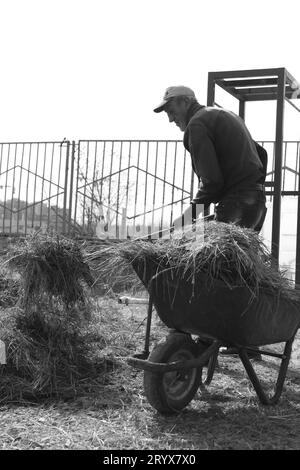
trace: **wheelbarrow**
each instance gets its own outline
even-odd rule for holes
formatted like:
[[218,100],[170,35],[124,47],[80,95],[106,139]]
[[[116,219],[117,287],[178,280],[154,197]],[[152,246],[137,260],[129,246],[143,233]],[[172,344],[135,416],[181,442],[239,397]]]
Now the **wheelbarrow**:
[[[176,270],[162,267],[148,261],[144,265],[134,262],[133,267],[149,293],[148,312],[144,352],[126,359],[131,366],[144,371],[144,392],[149,403],[159,412],[163,414],[179,413],[193,399],[201,383],[208,385],[213,378],[220,347],[235,347],[243,365],[261,403],[265,405],[274,405],[280,400],[291,354],[293,341],[300,325],[300,304],[262,288],[255,298],[246,286],[230,288],[221,280],[214,280],[208,284],[206,274],[200,274],[197,280],[197,292],[191,282],[182,278]],[[260,349],[262,355],[275,357],[281,360],[274,393],[271,397],[265,392],[248,356],[249,352],[258,351],[254,348],[277,343],[286,343],[282,354]],[[153,306],[161,320],[170,330],[166,338],[156,346],[150,353],[149,344]],[[206,379],[202,379],[203,367],[207,368]]]

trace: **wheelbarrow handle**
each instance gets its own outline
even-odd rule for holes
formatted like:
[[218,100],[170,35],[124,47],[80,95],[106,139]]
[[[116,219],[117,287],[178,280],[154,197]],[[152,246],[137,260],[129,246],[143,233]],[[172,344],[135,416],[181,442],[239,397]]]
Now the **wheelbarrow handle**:
[[164,373],[172,371],[183,370],[194,368],[199,368],[204,366],[212,355],[217,352],[222,344],[222,342],[215,340],[199,357],[186,361],[180,361],[169,363],[156,363],[132,357],[127,358],[127,363],[133,367],[142,370],[159,373]]

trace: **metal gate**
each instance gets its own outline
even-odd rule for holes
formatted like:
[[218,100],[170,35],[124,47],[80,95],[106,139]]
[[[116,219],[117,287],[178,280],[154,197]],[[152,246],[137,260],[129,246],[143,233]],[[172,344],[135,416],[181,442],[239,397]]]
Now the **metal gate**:
[[68,188],[70,183],[69,166],[69,159],[71,144],[67,141],[62,142],[40,142],[0,143],[0,230],[1,234],[18,235],[27,235],[38,230],[54,230],[59,233],[65,233],[69,214]]
[[191,195],[195,182],[190,163],[190,157],[186,153],[181,141],[139,141],[135,140],[111,141],[86,141],[80,140],[77,145],[77,160],[74,175],[75,186],[74,191],[74,205],[72,213],[72,224],[71,231],[80,230],[83,234],[91,236],[108,236],[112,238],[121,238],[134,233],[141,235],[141,232],[152,233],[170,226],[171,220],[182,212],[185,204],[189,204]]

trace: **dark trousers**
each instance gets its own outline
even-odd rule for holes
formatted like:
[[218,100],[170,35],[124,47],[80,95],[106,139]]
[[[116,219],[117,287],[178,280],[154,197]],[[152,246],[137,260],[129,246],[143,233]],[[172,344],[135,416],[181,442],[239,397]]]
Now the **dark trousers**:
[[265,219],[267,210],[265,202],[265,196],[263,191],[254,191],[250,191],[238,192],[230,194],[220,201],[215,207],[215,211],[214,220],[227,223],[232,223],[247,228],[251,228],[258,232],[261,230]]
[[[238,192],[226,197],[216,205],[214,220],[222,222],[230,223],[230,222],[246,228],[251,228],[258,232],[261,230],[266,216],[267,209],[265,203],[265,196],[263,191],[248,191],[241,193]],[[261,355],[258,348],[254,348],[258,352],[252,353],[252,357],[261,360]],[[223,352],[229,354],[238,352],[233,348],[227,348],[227,352]]]

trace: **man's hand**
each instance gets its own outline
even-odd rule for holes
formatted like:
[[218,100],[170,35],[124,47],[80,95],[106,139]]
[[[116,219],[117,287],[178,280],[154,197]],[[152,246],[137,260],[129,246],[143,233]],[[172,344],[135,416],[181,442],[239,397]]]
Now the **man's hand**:
[[204,215],[204,205],[202,204],[191,204],[183,213],[182,215],[174,220],[172,224],[172,228],[176,230],[185,227],[191,226],[194,221],[202,214]]

